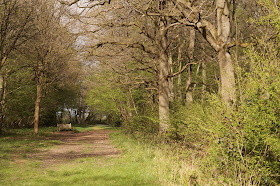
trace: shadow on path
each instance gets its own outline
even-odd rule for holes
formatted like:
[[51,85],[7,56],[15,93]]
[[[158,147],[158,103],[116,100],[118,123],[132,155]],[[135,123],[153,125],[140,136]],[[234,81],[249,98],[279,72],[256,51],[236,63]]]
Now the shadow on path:
[[57,140],[61,142],[61,144],[57,145],[50,149],[43,149],[36,153],[31,153],[27,155],[27,158],[33,159],[37,159],[42,161],[42,167],[47,167],[53,164],[64,162],[69,162],[70,160],[74,160],[78,158],[92,157],[96,157],[100,156],[105,157],[110,157],[120,155],[121,151],[115,148],[110,144],[109,137],[110,130],[104,130],[100,129],[102,130],[98,130],[83,132],[79,132],[79,133],[71,131],[55,132],[53,136],[46,139],[49,140]]

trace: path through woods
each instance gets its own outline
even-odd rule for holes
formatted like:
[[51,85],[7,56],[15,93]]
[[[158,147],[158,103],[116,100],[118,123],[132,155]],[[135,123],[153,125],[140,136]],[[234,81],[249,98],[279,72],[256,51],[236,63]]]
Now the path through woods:
[[43,149],[36,153],[32,153],[27,156],[29,158],[33,158],[37,159],[42,160],[42,167],[48,167],[54,164],[63,163],[68,163],[78,158],[93,157],[108,157],[117,156],[121,151],[115,148],[110,144],[109,137],[110,130],[103,129],[101,130],[96,130],[76,133],[78,132],[70,131],[55,132],[53,136],[46,140],[57,140],[61,142],[60,144],[50,149]]
[[[0,160],[0,185],[32,185],[36,186],[41,185],[95,185],[99,186],[124,185],[160,185],[155,168],[153,152],[137,142],[133,139],[131,139],[116,128],[110,128],[102,126],[89,126],[85,127],[77,127],[74,131],[52,132],[56,128],[41,128],[41,135],[37,136],[30,135],[33,129],[22,130],[18,130],[18,132],[5,137],[0,138],[0,153],[5,159]],[[1,150],[1,142],[3,143]]]

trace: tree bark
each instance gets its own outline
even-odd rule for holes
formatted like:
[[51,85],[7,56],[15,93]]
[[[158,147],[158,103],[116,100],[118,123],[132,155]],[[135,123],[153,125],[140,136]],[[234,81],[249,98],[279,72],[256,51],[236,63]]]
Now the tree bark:
[[219,47],[218,54],[218,58],[220,73],[220,81],[221,85],[220,90],[221,96],[224,102],[228,105],[234,104],[236,100],[234,70],[230,53],[228,52],[227,51],[226,44],[229,42],[230,38],[230,13],[229,9],[230,1],[228,0],[216,0],[217,16],[217,24],[218,38],[221,40],[223,44]]
[[169,71],[168,62],[168,57],[167,50],[168,46],[167,41],[167,30],[163,21],[162,19],[160,22],[159,35],[160,39],[159,48],[159,76],[159,131],[160,135],[161,135],[167,132],[169,124],[169,92],[168,75]]
[[[3,94],[3,76],[0,75],[0,103],[2,106]],[[0,133],[1,135],[3,128],[2,130],[3,126],[3,120],[2,116],[3,118],[3,113],[1,109],[0,114]]]
[[202,98],[201,96],[202,102],[204,102],[206,94],[206,66],[205,62],[202,62],[202,84],[203,82],[202,87]]
[[[1,107],[0,114],[0,135],[3,131],[4,119],[5,112],[4,114],[5,107],[4,109],[5,102],[6,92],[6,81],[4,80],[7,80],[7,74],[6,76],[2,76],[2,78],[0,75],[1,80],[0,81],[0,103]],[[7,58],[8,57],[1,57],[0,67],[0,71],[1,70]]]
[[[193,89],[192,80],[192,71],[191,66],[190,64],[187,68],[187,72],[186,89],[186,105],[187,105],[193,102],[193,97],[192,93]],[[190,62],[193,62],[193,57],[195,41],[195,31],[196,30],[192,29],[190,31],[190,37],[189,48],[189,52],[188,50]]]
[[2,69],[6,61],[7,57],[2,57],[1,60],[0,67],[0,71]]
[[42,78],[39,74],[37,84],[37,94],[35,104],[34,122],[34,133],[37,134],[38,134],[39,128],[39,121],[40,105],[41,100],[42,86]]
[[4,124],[5,112],[5,105],[6,95],[7,79],[7,74],[1,77],[1,80],[0,84],[1,82],[0,88],[1,94],[1,98],[0,102],[1,106],[0,121],[0,135],[3,131]]
[[[133,109],[131,110],[134,110],[135,114],[138,115],[138,113],[136,105],[134,100],[133,97],[131,89],[129,89],[129,92],[128,90],[130,98],[132,106],[133,106]],[[129,99],[128,100],[129,102]]]
[[[169,77],[168,79],[169,87],[169,100],[171,103],[174,99],[174,79],[173,77]],[[169,51],[168,56],[169,72],[169,74],[173,74],[173,64],[172,53],[173,52]]]
[[234,104],[236,100],[235,89],[235,83],[234,70],[231,58],[231,55],[224,49],[222,50],[220,50],[218,54],[219,63],[220,75],[220,84],[221,82],[220,89],[220,93],[224,102],[228,105],[230,105]]
[[[178,71],[179,73],[182,69],[182,51],[185,44],[185,42],[182,42],[178,48],[178,54],[177,58],[178,62]],[[178,98],[180,102],[181,104],[182,102],[182,88],[181,90],[182,84],[182,77],[181,72],[178,76],[178,83],[177,81],[178,87]],[[179,37],[179,39],[179,44],[181,41]]]
[[[200,19],[199,13],[195,11],[191,5],[182,0],[173,0],[176,4],[179,9],[188,20],[188,21],[182,23],[187,25],[193,27],[199,31],[206,40],[217,53],[218,57],[220,76],[220,92],[222,99],[228,106],[235,103],[236,99],[234,69],[233,67],[230,53],[228,51],[228,45],[230,42],[230,6],[231,0],[216,0],[216,9],[217,17],[216,15],[217,28],[210,22],[205,19]],[[191,11],[196,13],[191,14],[194,16],[189,16]],[[196,21],[199,20],[199,22]]]
[[193,90],[192,83],[192,71],[191,66],[190,64],[187,68],[187,72],[186,87],[186,105],[188,105],[193,102],[193,98],[192,91]]

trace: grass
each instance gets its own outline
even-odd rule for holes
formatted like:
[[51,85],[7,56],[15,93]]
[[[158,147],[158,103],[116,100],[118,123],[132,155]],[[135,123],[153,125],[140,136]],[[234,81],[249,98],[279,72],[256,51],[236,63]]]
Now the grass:
[[144,167],[142,167],[142,164],[133,162],[125,162],[132,159],[123,158],[125,159],[117,158],[113,159],[111,158],[107,159],[97,158],[89,158],[87,159],[81,159],[72,163],[64,165],[59,165],[57,169],[50,168],[43,170],[40,167],[39,162],[27,163],[23,163],[17,166],[13,165],[8,168],[10,172],[6,172],[5,177],[0,183],[3,185],[156,185],[156,181],[154,177],[149,172],[145,172]]
[[[214,169],[210,169],[206,153],[202,150],[198,150],[182,148],[179,144],[162,144],[157,141],[149,140],[147,136],[139,136],[135,134],[140,140],[136,140],[135,137],[123,134],[119,129],[102,126],[85,126],[81,127],[75,127],[76,132],[84,132],[92,130],[107,129],[114,131],[110,134],[110,138],[113,145],[122,151],[120,155],[113,157],[102,157],[80,158],[66,162],[49,165],[48,167],[42,166],[43,161],[37,158],[32,159],[27,155],[42,149],[47,150],[50,148],[56,148],[61,142],[57,140],[49,140],[52,131],[56,131],[56,128],[42,128],[39,135],[33,135],[31,130],[12,130],[7,136],[0,136],[0,185],[84,185],[90,185],[105,186],[118,185],[122,186],[131,185],[164,185],[169,186],[178,185],[232,185],[238,185],[224,179],[223,175],[218,174]],[[87,143],[82,145],[85,147],[81,153],[89,153],[92,147]],[[77,144],[86,143],[80,140]],[[69,151],[69,154],[75,152]]]
[[[83,132],[93,130],[97,130],[106,128],[115,131],[110,134],[110,138],[113,145],[123,152],[115,157],[101,157],[81,158],[47,167],[42,166],[42,160],[36,159],[30,159],[26,154],[30,152],[35,152],[40,148],[46,149],[53,148],[61,142],[54,140],[46,140],[46,136],[50,136],[51,132],[57,130],[54,128],[44,128],[40,130],[40,136],[32,135],[32,130],[15,130],[7,136],[0,137],[0,185],[82,185],[95,185],[99,186],[124,185],[164,185],[168,186],[175,185],[217,185],[217,183],[203,175],[199,171],[197,164],[200,160],[188,151],[181,151],[179,146],[175,148],[168,145],[151,143],[151,141],[142,139],[138,142],[133,136],[124,135],[119,129],[102,126],[85,126],[81,127],[75,127],[76,132]],[[87,153],[89,145],[84,143],[85,148],[83,153]]]
[[43,148],[47,148],[55,145],[60,144],[60,141],[54,140],[45,140],[48,135],[49,137],[50,133],[50,132],[54,131],[54,127],[47,127],[40,131],[40,135],[34,135],[31,129],[17,129],[8,131],[8,133],[4,136],[0,136],[0,165],[2,168],[2,164],[7,164],[7,162],[9,162],[11,156],[20,156],[18,155],[25,157],[26,153],[35,152],[39,150],[37,149]]
[[[42,168],[42,160],[27,158],[26,153],[30,152],[34,152],[39,148],[47,148],[54,147],[60,142],[55,140],[46,140],[46,136],[49,136],[51,131],[56,130],[53,128],[44,128],[40,130],[40,135],[38,136],[32,135],[32,130],[17,130],[13,131],[8,135],[0,138],[0,152],[1,156],[0,165],[0,185],[103,185],[161,185],[158,179],[155,167],[154,154],[144,145],[138,144],[138,142],[125,136],[119,130],[111,134],[111,138],[114,144],[124,152],[116,157],[105,158],[103,157],[83,158],[77,159],[67,163],[53,165],[50,167]],[[75,127],[79,132],[92,130],[93,126],[87,127]],[[105,128],[101,126],[99,127],[93,129],[95,130]]]
[[72,126],[74,131],[77,132],[85,132],[95,130],[101,129],[114,130],[118,130],[118,129],[114,127],[110,127],[109,125],[86,125],[80,126],[74,125]]

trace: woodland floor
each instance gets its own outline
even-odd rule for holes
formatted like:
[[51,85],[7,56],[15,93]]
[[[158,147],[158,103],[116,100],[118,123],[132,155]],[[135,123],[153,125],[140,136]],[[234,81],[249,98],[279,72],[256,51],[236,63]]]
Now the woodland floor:
[[104,126],[89,126],[85,127],[76,127],[74,131],[68,131],[56,132],[54,127],[48,128],[41,128],[41,135],[32,135],[32,129],[15,130],[5,136],[0,136],[0,185],[48,185],[95,185],[99,186],[124,185],[161,185],[156,175],[155,169],[154,158],[152,151],[141,145],[136,141],[126,136],[118,129]]
[[109,136],[110,130],[102,129],[103,130],[98,130],[82,132],[78,133],[73,131],[68,131],[54,132],[52,136],[47,138],[46,140],[56,140],[61,142],[60,144],[50,149],[40,149],[39,152],[27,154],[27,158],[42,160],[42,167],[49,167],[55,164],[62,163],[68,163],[79,158],[94,157],[110,157],[117,156],[122,152],[112,146],[109,140]]

